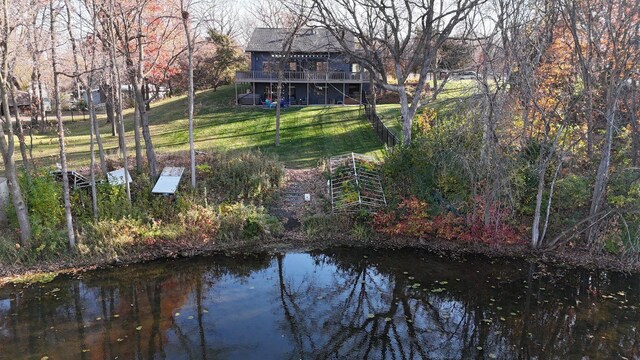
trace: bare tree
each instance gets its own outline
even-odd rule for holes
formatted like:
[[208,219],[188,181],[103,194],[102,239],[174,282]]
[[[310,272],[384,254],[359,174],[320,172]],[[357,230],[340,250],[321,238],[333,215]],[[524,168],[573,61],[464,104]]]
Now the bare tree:
[[[635,1],[602,0],[591,3],[571,1],[564,3],[563,11],[565,21],[573,36],[575,53],[581,70],[582,81],[585,85],[586,109],[590,123],[594,112],[606,123],[599,164],[597,169],[588,218],[595,219],[604,206],[614,143],[614,137],[620,121],[620,107],[626,97],[632,95],[631,80],[640,63],[640,39],[638,32],[640,25],[640,10]],[[596,221],[594,219],[589,226],[588,241],[591,245],[595,242],[598,232]],[[597,108],[592,95],[595,91],[602,95],[601,102]],[[592,137],[593,125],[589,123],[588,140]],[[593,89],[597,85],[598,89]]]
[[74,248],[76,244],[72,213],[71,211],[70,190],[69,180],[67,170],[66,148],[65,141],[65,131],[62,116],[62,110],[59,81],[57,50],[57,36],[56,19],[58,15],[58,9],[54,7],[54,0],[50,0],[49,4],[50,10],[50,28],[51,50],[51,63],[53,72],[54,94],[54,100],[56,111],[56,116],[58,127],[58,136],[60,152],[60,159],[62,175],[63,189],[63,196],[65,212],[65,216],[67,231],[67,235],[70,247]]
[[103,38],[109,52],[109,64],[111,72],[113,88],[113,99],[117,120],[118,128],[121,144],[121,149],[123,157],[124,177],[127,196],[129,202],[131,202],[131,194],[129,181],[128,164],[128,156],[125,135],[123,112],[122,85],[120,72],[117,63],[116,46],[117,40],[114,19],[115,6],[113,0],[108,2],[108,8],[102,13],[106,14],[107,21],[102,24],[104,33]]
[[190,21],[190,16],[188,9],[189,4],[185,4],[185,0],[180,0],[180,7],[182,22],[187,43],[188,55],[188,105],[187,103],[188,111],[189,135],[191,170],[191,185],[194,190],[196,186],[196,171],[195,156],[193,119],[194,115],[194,99],[195,95],[193,75],[193,46],[194,38],[192,37],[192,33]]
[[304,17],[304,13],[291,13],[291,2],[277,2],[273,3],[265,2],[258,2],[249,11],[250,13],[258,23],[258,26],[270,28],[289,28],[299,21],[300,16]]
[[[72,21],[71,10],[72,6],[69,0],[65,0],[65,4],[67,15],[67,29],[72,48],[72,55],[74,68],[73,77],[85,90],[89,112],[90,138],[90,175],[92,202],[92,207],[94,219],[97,220],[99,215],[98,211],[95,166],[94,138],[98,137],[98,141],[103,175],[106,175],[106,166],[99,136],[94,103],[92,91],[94,84],[96,52],[95,41],[95,37],[89,37],[85,40],[90,42],[89,46],[91,54],[86,54],[78,45],[71,25]],[[82,50],[85,61],[85,68],[82,73],[88,73],[88,78],[86,81],[80,72],[80,67],[78,57]],[[93,16],[92,27],[95,31],[96,20]],[[87,64],[86,59],[88,55],[89,63]]]
[[8,103],[9,76],[8,67],[8,53],[11,34],[13,27],[9,22],[9,5],[7,0],[1,0],[2,11],[0,22],[0,99],[2,103],[3,123],[0,127],[0,152],[2,153],[7,181],[13,205],[15,209],[20,229],[20,242],[23,247],[28,247],[31,236],[31,227],[29,221],[28,211],[17,176],[15,164],[13,156],[14,152],[14,138]]
[[200,15],[196,15],[191,17],[198,17],[204,28],[208,32],[214,31],[219,34],[226,35],[238,41],[242,36],[243,26],[240,22],[240,18],[238,8],[234,3],[229,0],[211,0],[202,3],[191,5],[195,10],[200,12]]
[[31,22],[26,28],[29,35],[27,43],[27,48],[31,55],[32,64],[31,85],[32,107],[32,126],[39,123],[42,130],[46,125],[46,109],[45,109],[42,73],[41,68],[41,55],[43,52],[40,47],[44,41],[44,37],[42,33],[45,28],[44,23],[44,18],[46,13],[45,8],[39,0],[31,0],[29,6]]
[[20,114],[18,101],[20,100],[16,97],[17,91],[15,84],[15,81],[11,81],[9,94],[12,101],[14,105],[14,116],[16,123],[17,133],[22,160],[23,167],[27,178],[30,178],[29,158],[27,154],[27,151],[24,133],[24,126]]
[[[417,110],[421,105],[422,96],[429,74],[435,71],[437,53],[443,44],[464,22],[467,17],[483,0],[458,0],[448,3],[433,0],[417,3],[407,1],[386,3],[375,0],[313,0],[316,15],[312,18],[332,33],[338,40],[346,54],[366,69],[381,88],[399,93],[403,127],[403,144],[408,146],[411,142],[412,121]],[[408,77],[414,73],[420,74],[414,89],[407,85]],[[442,82],[439,89],[433,89],[433,97],[445,86]],[[391,71],[387,70],[390,62]]]
[[[130,4],[116,3],[114,7],[114,17],[110,20],[113,26],[113,31],[116,40],[112,45],[117,45],[117,49],[123,57],[127,71],[127,78],[131,86],[136,108],[139,113],[142,136],[144,140],[150,176],[153,180],[157,175],[157,161],[150,131],[148,112],[148,104],[150,100],[146,100],[143,93],[148,75],[163,58],[166,53],[172,51],[168,47],[176,43],[172,40],[177,37],[180,24],[175,17],[166,17],[156,9],[153,2],[138,0]],[[149,45],[153,45],[154,49],[151,55],[145,53],[145,47]]]
[[277,70],[277,88],[276,113],[275,146],[280,146],[280,131],[281,113],[284,72],[285,66],[289,63],[295,39],[299,35],[304,31],[303,27],[307,25],[310,14],[304,0],[297,3],[293,3],[289,4],[287,13],[296,13],[300,15],[288,22],[287,26],[283,32],[283,37],[279,53],[273,55],[277,56],[276,64]]

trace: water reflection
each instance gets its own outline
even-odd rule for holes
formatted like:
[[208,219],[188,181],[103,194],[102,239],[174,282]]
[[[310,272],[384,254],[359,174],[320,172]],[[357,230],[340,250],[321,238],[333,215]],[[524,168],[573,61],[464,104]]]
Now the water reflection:
[[155,263],[85,274],[83,278],[60,279],[46,285],[27,287],[6,287],[0,290],[0,359],[41,358],[46,355],[51,359],[444,359],[612,358],[632,358],[640,356],[637,332],[640,278],[605,272],[586,272],[536,266],[527,263],[481,259],[451,260],[416,251],[379,252],[339,248],[330,251],[269,256],[225,256]]

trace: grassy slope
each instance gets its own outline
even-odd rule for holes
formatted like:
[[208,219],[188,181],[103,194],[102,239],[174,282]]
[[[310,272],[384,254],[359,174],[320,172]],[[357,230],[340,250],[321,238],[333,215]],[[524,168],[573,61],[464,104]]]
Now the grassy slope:
[[[436,110],[439,116],[448,116],[459,110],[460,103],[473,94],[475,89],[475,82],[472,80],[449,80],[442,91],[438,96],[436,100],[427,106],[431,107]],[[400,139],[402,139],[402,127],[400,109],[399,104],[382,104],[377,106],[377,112],[387,127]],[[416,115],[420,115],[420,109]]]
[[[209,90],[198,93],[196,100],[195,135],[197,149],[236,150],[261,148],[264,152],[275,153],[290,167],[308,167],[316,165],[321,158],[353,151],[379,157],[382,151],[382,146],[357,107],[348,106],[323,107],[319,106],[297,107],[283,110],[281,125],[281,145],[277,148],[273,145],[275,136],[275,110],[247,107],[233,107],[234,90],[233,86],[225,86],[214,92]],[[158,153],[188,150],[188,122],[186,112],[186,96],[181,96],[153,103],[149,115],[153,142]],[[66,125],[67,149],[71,168],[89,164],[89,134],[88,123],[83,121],[72,122],[68,121]],[[33,156],[45,164],[53,164],[58,158],[57,136],[53,133],[34,136]],[[110,127],[102,117],[100,129],[106,149],[115,157],[117,138],[110,135]],[[125,122],[129,154],[133,156],[133,119],[131,109],[125,112]],[[19,162],[19,151],[16,151],[16,162]]]

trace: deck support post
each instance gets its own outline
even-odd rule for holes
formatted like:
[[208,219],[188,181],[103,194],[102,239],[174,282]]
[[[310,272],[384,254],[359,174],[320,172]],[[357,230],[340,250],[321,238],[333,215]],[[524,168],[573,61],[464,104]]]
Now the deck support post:
[[345,105],[346,97],[346,86],[344,82],[343,83],[343,93],[342,91],[343,98],[342,105]]
[[307,87],[306,102],[307,104],[305,105],[310,105],[309,90],[310,85],[308,81],[306,85],[306,89]]
[[325,82],[325,97],[324,104],[327,105],[328,105],[328,83]]
[[238,93],[237,88],[238,86],[236,82],[235,85],[235,104],[236,106],[239,105],[238,97]]
[[252,100],[253,106],[257,105],[255,103],[255,82],[253,82],[251,83],[252,87]]

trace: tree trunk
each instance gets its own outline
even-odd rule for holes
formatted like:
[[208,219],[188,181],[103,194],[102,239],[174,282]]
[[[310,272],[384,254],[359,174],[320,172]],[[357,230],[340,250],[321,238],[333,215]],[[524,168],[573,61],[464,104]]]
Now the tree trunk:
[[403,137],[402,142],[403,146],[408,146],[411,144],[412,130],[412,118],[410,115],[410,111],[405,86],[400,84],[399,89],[399,94],[401,110],[402,122],[402,131]]
[[189,133],[190,151],[191,173],[191,185],[194,190],[196,187],[196,166],[195,157],[194,134],[194,98],[195,94],[194,90],[193,69],[193,53],[192,40],[189,27],[189,15],[184,6],[184,0],[180,0],[180,4],[182,15],[182,21],[187,42],[188,56],[188,99]]
[[111,135],[115,137],[117,132],[116,127],[117,122],[115,112],[115,105],[114,86],[111,84],[104,84],[100,87],[105,94],[106,98],[105,105],[105,109],[107,117],[107,121],[111,126]]
[[[93,101],[92,96],[88,96],[88,104],[90,115],[90,176],[92,199],[92,207],[94,220],[97,221],[99,216],[97,200],[97,193],[95,175],[95,161],[94,142],[94,138],[96,126],[95,115],[95,109]],[[106,177],[106,172],[104,174]]]
[[377,104],[377,92],[373,78],[374,77],[371,77],[369,82],[371,95],[371,102],[370,104],[372,112],[375,113],[377,112],[376,108]]
[[276,120],[276,122],[275,127],[276,125],[275,134],[275,145],[276,147],[280,145],[280,132],[281,104],[281,100],[282,74],[279,73],[277,87]]
[[[153,182],[157,176],[157,161],[150,133],[147,109],[147,105],[142,92],[142,88],[145,81],[143,73],[143,59],[144,61],[142,36],[138,36],[137,41],[137,63],[135,67],[133,67],[133,62],[131,58],[131,54],[127,52],[128,59],[127,64],[132,67],[130,70],[130,80],[133,87],[136,105],[139,110],[142,129],[142,133],[145,143],[147,159],[149,166],[150,179],[151,178]],[[142,33],[140,16],[138,19],[138,34]]]
[[49,1],[51,17],[50,21],[51,51],[51,60],[53,73],[54,93],[54,99],[56,107],[56,117],[58,125],[58,135],[60,151],[60,156],[63,186],[63,195],[68,241],[71,248],[75,248],[75,233],[73,227],[73,220],[71,210],[70,194],[69,181],[67,171],[67,165],[65,143],[64,127],[62,117],[59,85],[57,67],[58,67],[56,49],[57,45],[55,19],[57,14],[54,11],[53,0]]
[[[0,99],[2,102],[4,117],[4,122],[8,130],[5,137],[4,127],[0,125],[0,150],[2,153],[4,163],[8,186],[14,208],[15,209],[20,230],[20,242],[21,246],[28,248],[30,244],[31,232],[31,226],[30,226],[27,206],[24,200],[16,172],[15,162],[13,157],[14,147],[14,139],[12,127],[9,114],[8,97],[6,90],[6,78],[4,75],[0,80]],[[6,9],[6,0],[3,1]]]
[[[35,67],[32,69],[30,89],[31,88],[30,96],[31,110],[31,127],[38,126],[39,106],[39,100],[37,97],[37,92],[36,85],[37,77]],[[33,54],[33,58],[35,58],[35,54]],[[35,60],[31,59],[33,60],[35,64]]]
[[142,151],[141,147],[140,130],[140,112],[138,107],[136,103],[134,110],[134,135],[135,149],[136,169],[138,173],[142,173],[143,167]]
[[[600,163],[597,172],[593,192],[589,216],[595,218],[595,216],[601,209],[602,204],[605,197],[606,188],[608,181],[609,169],[611,158],[611,154],[613,142],[613,133],[615,130],[615,104],[609,106],[609,108],[606,114],[607,125],[602,153]],[[589,230],[588,237],[588,243],[592,245],[595,241],[597,236],[597,228],[596,224],[592,223]]]
[[[150,177],[154,181],[157,175],[157,162],[149,128],[148,114],[147,114],[145,102],[142,95],[140,83],[136,82],[133,86],[136,106],[140,114],[141,125],[142,127],[142,133],[145,144],[147,159],[148,160]],[[137,79],[133,78],[131,80],[135,81]]]
[[7,49],[9,33],[8,16],[8,5],[7,0],[2,0],[2,28],[0,32],[3,36],[0,40],[0,57],[1,61],[0,84],[0,100],[2,103],[2,107],[4,119],[4,124],[7,128],[6,134],[4,127],[0,123],[0,150],[3,158],[9,191],[10,192],[20,229],[20,242],[23,247],[28,248],[30,244],[31,232],[27,206],[24,201],[17,175],[13,156],[14,152],[14,138],[8,103],[8,96],[7,91],[9,87],[8,74]]
[[638,119],[636,115],[638,110],[637,105],[637,95],[635,89],[629,96],[625,97],[624,101],[627,112],[629,118],[629,122],[631,127],[631,133],[632,151],[631,149],[632,166],[637,167],[639,166],[640,146],[640,129],[638,129]]
[[[109,34],[111,45],[109,48],[110,64],[111,72],[113,79],[113,87],[115,88],[114,97],[114,102],[115,112],[117,116],[115,120],[118,122],[118,126],[119,138],[121,142],[121,149],[123,156],[123,162],[125,185],[128,201],[131,202],[131,196],[129,180],[128,165],[128,158],[125,137],[125,130],[124,125],[122,103],[121,80],[119,70],[116,64],[116,50],[113,45],[116,38],[113,32],[113,24],[111,24],[111,33]],[[113,15],[113,3],[110,3],[111,7],[109,9],[109,13],[111,20]]]
[[24,168],[25,174],[29,180],[30,178],[30,172],[26,146],[23,128],[22,121],[20,116],[19,111],[17,100],[15,96],[15,86],[11,84],[10,91],[10,95],[13,101],[14,105],[14,115],[16,122],[16,127],[18,131],[18,137],[20,150],[22,159],[22,163]]
[[[37,108],[37,113],[40,117],[39,121],[40,129],[44,130],[46,126],[46,117],[42,87],[41,81],[40,62],[38,57],[39,51],[38,45],[39,43],[36,32],[40,27],[37,24],[37,16],[33,15],[31,22],[31,29],[33,37],[28,40],[31,42],[31,51],[33,66],[31,83],[33,95],[37,100],[36,104]],[[32,123],[32,127],[37,125],[37,123]],[[34,117],[37,119],[38,116]]]
[[531,244],[532,248],[537,248],[540,244],[540,232],[541,212],[543,196],[545,187],[545,183],[546,167],[542,165],[543,161],[540,158],[540,165],[538,168],[538,184],[536,196],[536,201],[535,205],[534,218],[532,225],[532,233]]
[[90,120],[93,124],[94,132],[98,149],[100,161],[100,167],[104,177],[107,173],[107,168],[104,150],[99,127],[95,111],[95,104],[93,104],[94,107],[92,113],[90,113]]
[[[42,87],[41,73],[38,70],[38,77],[37,84],[39,104],[40,116],[40,128],[41,130],[45,130],[48,126],[47,122],[47,118],[44,98],[43,94],[44,94]],[[39,64],[36,65],[39,66]]]

